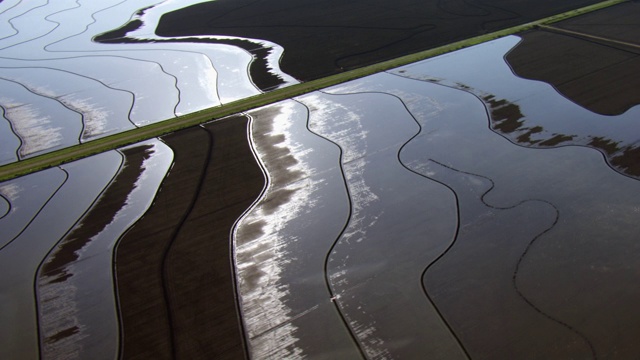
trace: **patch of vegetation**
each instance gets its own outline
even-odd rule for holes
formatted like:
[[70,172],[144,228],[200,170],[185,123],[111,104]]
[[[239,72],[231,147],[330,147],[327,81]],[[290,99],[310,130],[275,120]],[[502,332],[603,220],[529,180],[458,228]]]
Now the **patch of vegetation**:
[[566,135],[556,134],[555,136],[551,138],[540,143],[539,145],[544,146],[555,146],[563,142],[570,141],[576,136],[572,135]]

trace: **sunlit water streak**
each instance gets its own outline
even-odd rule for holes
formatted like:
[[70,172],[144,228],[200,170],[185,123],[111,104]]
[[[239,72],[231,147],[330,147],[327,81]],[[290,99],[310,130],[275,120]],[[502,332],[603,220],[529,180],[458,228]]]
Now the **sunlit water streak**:
[[384,94],[335,95],[315,93],[300,98],[312,108],[310,129],[344,148],[342,162],[352,203],[352,210],[348,225],[333,248],[328,260],[327,275],[337,303],[367,356],[379,359],[421,355],[439,357],[464,357],[454,339],[429,302],[425,301],[420,281],[420,274],[425,265],[437,257],[449,244],[455,229],[455,205],[451,195],[445,187],[410,172],[399,163],[397,153],[420,129],[398,98]]
[[[338,356],[352,356],[356,354],[349,337],[331,303],[323,278],[324,251],[340,230],[347,216],[348,208],[340,172],[337,166],[338,150],[335,146],[309,132],[307,128],[307,108],[294,101],[287,101],[249,112],[252,118],[251,137],[258,157],[263,167],[269,174],[269,181],[264,195],[238,223],[234,234],[235,256],[242,310],[252,356],[256,358],[288,357],[293,358],[331,354]],[[322,331],[307,331],[321,326]],[[331,349],[326,348],[325,344],[331,344]]]
[[[123,205],[107,225],[83,244],[82,248],[76,251],[77,259],[67,263],[54,273],[44,273],[41,269],[37,282],[42,342],[42,354],[44,358],[73,357],[71,356],[111,359],[116,358],[118,353],[118,316],[113,285],[112,253],[116,242],[124,232],[142,216],[150,206],[161,183],[173,160],[173,153],[170,148],[158,140],[150,140],[128,148],[151,146],[147,151],[149,157],[143,162],[134,186]],[[44,266],[53,261],[56,256],[65,257],[64,239],[43,261]],[[82,218],[74,228],[83,226]],[[60,279],[58,272],[64,272],[64,279]],[[61,332],[68,335],[60,336]]]
[[[51,103],[34,97],[28,105],[46,109],[40,114],[28,112],[21,114],[22,131],[30,136],[22,136],[24,155],[51,150],[130,129],[133,123],[140,126],[261,93],[249,79],[248,68],[252,55],[237,47],[225,44],[192,43],[188,38],[160,38],[153,33],[162,14],[202,1],[158,1],[151,0],[94,2],[68,0],[64,1],[23,2],[17,5],[7,1],[0,3],[0,20],[4,20],[0,32],[7,35],[0,40],[0,76],[5,68],[11,68],[12,77],[31,89],[48,89],[53,91],[41,94],[60,101],[71,109],[79,111],[85,116],[84,132],[74,129],[68,129],[63,117],[50,113]],[[91,40],[96,36],[115,29],[131,21],[141,21],[141,27],[127,34],[127,38],[139,41],[122,44],[101,44]],[[275,44],[255,39],[242,39],[270,49],[267,61],[270,72],[283,79],[285,85],[298,82],[279,70],[278,62],[283,50]],[[123,91],[132,93],[134,102],[120,101]],[[38,67],[42,76],[37,78],[29,77],[32,67]],[[223,38],[212,36],[198,36],[196,40],[216,41]],[[14,141],[2,143],[2,152],[9,153],[16,148],[4,150],[4,146],[15,147]],[[61,83],[66,84],[65,92],[49,88]],[[62,139],[59,134],[64,131],[75,133]],[[88,83],[86,78],[93,78],[103,83]],[[3,92],[9,97],[13,92]],[[17,121],[8,116],[9,122]],[[8,156],[4,163],[12,161]],[[131,120],[127,115],[131,109]]]

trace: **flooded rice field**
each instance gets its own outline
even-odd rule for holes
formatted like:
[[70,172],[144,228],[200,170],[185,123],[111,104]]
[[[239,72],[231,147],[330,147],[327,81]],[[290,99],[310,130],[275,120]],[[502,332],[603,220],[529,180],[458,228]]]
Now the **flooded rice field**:
[[[278,79],[278,86],[296,83],[295,79],[279,71],[278,61],[283,49],[265,40],[210,36],[188,37],[158,37],[154,31],[162,15],[197,1],[104,1],[92,3],[70,1],[43,1],[5,1],[0,4],[0,106],[2,110],[2,142],[0,146],[0,164],[5,164],[152,123],[258,94],[262,90],[251,81],[250,70],[254,63],[262,63],[262,68],[253,71],[255,77],[272,77]],[[135,27],[114,31],[126,23],[135,23]],[[262,52],[256,55],[250,51],[259,48]]]
[[[635,123],[640,107],[633,93],[620,100],[620,87],[633,89],[633,81],[619,75],[608,83],[603,76],[615,66],[627,75],[637,59],[628,43],[583,44],[586,37],[541,29],[510,36],[349,82],[1,183],[0,197],[0,358],[127,358],[384,359],[409,358],[480,359],[547,358],[628,359],[638,354],[639,244],[640,188]],[[8,162],[263,91],[253,75],[267,68],[263,85],[274,79],[281,87],[296,80],[274,69],[283,50],[271,42],[247,38],[175,36],[161,38],[153,32],[162,15],[185,6],[181,2],[147,3],[139,1],[92,5],[75,2],[2,2],[6,49],[20,55],[0,57],[3,114],[9,133],[0,156]],[[608,54],[571,71],[553,71],[541,65],[541,41],[547,41],[550,54],[562,45]],[[590,75],[601,80],[600,93],[574,91]],[[28,27],[25,18],[42,20],[42,27]],[[579,19],[557,25],[575,31]],[[266,54],[263,61],[250,62],[254,54]],[[65,17],[79,18],[71,28]],[[242,46],[253,43],[253,54]],[[627,13],[637,8],[625,2]]]
[[285,51],[280,62],[282,70],[296,78],[306,81],[428,49],[524,23],[596,3],[598,0],[565,0],[561,2],[549,0],[490,1],[462,0],[437,1],[397,0],[391,4],[385,1],[356,0],[344,1],[287,0],[269,1],[237,0],[199,1],[199,2],[168,13],[158,23],[157,34],[163,36],[186,36],[221,35],[257,39],[266,39],[283,47]]

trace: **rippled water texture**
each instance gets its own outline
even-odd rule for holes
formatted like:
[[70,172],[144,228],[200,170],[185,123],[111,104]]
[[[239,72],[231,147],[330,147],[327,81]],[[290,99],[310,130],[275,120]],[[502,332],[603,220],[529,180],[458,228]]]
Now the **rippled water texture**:
[[[297,82],[279,70],[277,62],[283,51],[279,46],[260,40],[225,37],[219,39],[213,36],[162,38],[153,33],[162,14],[202,1],[155,1],[151,0],[86,2],[69,0],[53,1],[37,0],[28,2],[0,1],[0,104],[3,114],[0,165],[173,117],[258,94],[260,90],[253,84],[249,74],[249,66],[256,56],[241,47],[223,43],[231,40],[270,48],[264,60],[269,66],[264,70],[281,79],[283,85]],[[94,41],[97,36],[117,29],[133,20],[139,26],[120,34],[128,40],[117,43],[121,38],[109,38],[114,43],[102,43]]]

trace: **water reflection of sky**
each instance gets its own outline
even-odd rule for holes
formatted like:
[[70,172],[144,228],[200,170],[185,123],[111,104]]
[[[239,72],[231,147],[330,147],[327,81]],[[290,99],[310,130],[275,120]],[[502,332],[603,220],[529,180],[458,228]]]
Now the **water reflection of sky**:
[[[516,105],[522,115],[521,124],[513,131],[501,133],[514,141],[526,146],[538,143],[544,145],[546,140],[554,139],[564,139],[557,145],[582,145],[600,148],[594,145],[599,141],[617,145],[619,150],[634,146],[640,138],[635,130],[636,120],[640,114],[640,106],[633,107],[621,115],[607,116],[592,112],[567,99],[547,83],[525,79],[515,76],[505,59],[506,54],[521,41],[517,36],[510,36],[439,57],[395,69],[391,73],[401,76],[437,83],[470,92],[483,99],[491,97],[497,101],[504,101]],[[602,152],[615,164],[618,153],[609,153],[601,148]],[[528,132],[528,136],[520,137]],[[623,167],[618,170],[624,172]]]
[[[534,352],[546,358],[606,356],[614,346],[628,355],[637,351],[631,335],[619,334],[617,328],[631,329],[639,319],[629,315],[638,294],[633,283],[637,282],[637,199],[640,183],[604,160],[601,152],[587,145],[595,137],[610,137],[621,143],[635,142],[630,126],[636,107],[615,118],[596,115],[568,101],[547,84],[515,77],[502,57],[518,42],[518,37],[511,37],[330,88],[296,99],[310,109],[308,130],[339,146],[342,179],[325,178],[337,184],[345,182],[350,210],[339,236],[335,237],[339,222],[322,231],[336,241],[327,249],[325,275],[334,309],[365,356],[414,356],[427,353],[446,358],[463,357],[498,358],[507,352],[521,358]],[[315,350],[299,334],[314,333],[312,319],[290,309],[281,311],[297,325],[288,335],[283,327],[272,327],[271,342],[294,338],[296,350],[309,355]],[[309,304],[323,304],[322,292],[299,292],[294,280],[279,278],[276,288],[289,290],[278,297],[284,306],[302,297]],[[495,117],[504,104],[514,104],[522,114],[522,125],[513,135],[501,130]],[[531,139],[544,138],[548,140],[562,134],[576,135],[558,143],[524,143],[517,138],[535,125],[545,129],[531,134]],[[329,348],[339,348],[349,342],[345,333],[341,339],[324,338]],[[294,264],[280,261],[279,273],[293,272]],[[271,246],[258,238],[254,248],[263,253]],[[289,232],[286,226],[271,235],[278,237]],[[311,209],[313,216],[323,217],[324,209]],[[259,153],[265,162],[274,161],[267,153]],[[607,305],[611,300],[624,306],[613,309]],[[248,253],[236,259],[240,268]],[[249,314],[245,321],[260,321]],[[436,230],[451,221],[450,228]]]
[[[239,297],[252,356],[261,357],[343,356],[348,357],[432,356],[438,358],[526,356],[534,352],[544,358],[605,357],[613,347],[624,354],[639,353],[633,333],[618,330],[637,326],[637,229],[639,181],[614,171],[598,151],[585,145],[598,136],[628,146],[638,141],[631,124],[638,106],[615,118],[593,114],[566,100],[549,85],[515,77],[503,57],[520,40],[509,37],[251,111],[250,137],[262,168],[269,173],[266,191],[239,221],[234,235]],[[29,3],[32,11],[5,0],[4,47],[14,58],[0,58],[0,76],[24,90],[8,92],[23,102],[0,100],[4,114],[24,143],[13,141],[5,154],[33,148],[33,153],[100,136],[258,92],[244,75],[238,75],[234,59],[246,69],[250,56],[229,45],[179,44],[95,44],[88,41],[93,34],[120,26],[146,5],[143,1],[107,4],[60,2],[50,9],[45,1]],[[38,357],[39,333],[55,339],[71,319],[70,342],[43,346],[45,354],[72,352],[79,346],[111,356],[117,353],[118,331],[111,264],[114,242],[150,205],[172,159],[168,147],[153,140],[155,154],[136,169],[141,175],[117,215],[67,267],[74,276],[63,286],[50,285],[38,269],[58,243],[98,201],[102,192],[122,170],[123,156],[114,151],[0,184],[0,287],[3,310],[0,319],[0,357]],[[146,21],[130,35],[153,40],[152,27],[161,13],[184,3],[170,1],[134,16]],[[494,117],[505,103],[517,106],[523,124],[511,133],[500,130]],[[70,289],[65,302],[76,314],[66,319],[59,309],[37,305],[33,285],[35,274],[41,275],[38,298],[52,299]],[[519,141],[521,135],[537,127],[544,129],[529,134],[531,140],[548,140],[558,135],[571,136],[557,147]],[[47,122],[21,128],[15,111],[48,115]],[[83,114],[84,124],[61,128],[55,112]],[[55,145],[29,139],[29,130],[42,136],[53,129],[61,133]],[[64,19],[77,11],[81,20],[71,28]],[[39,29],[27,29],[25,19],[47,23]],[[203,73],[219,87],[200,81],[194,74]],[[214,62],[212,48],[225,56]]]
[[[56,1],[0,2],[0,51],[0,79],[20,85],[23,89],[5,89],[0,100],[6,121],[13,127],[13,133],[4,131],[3,136],[7,138],[0,146],[1,162],[6,163],[155,122],[254,95],[260,92],[249,79],[248,68],[253,56],[243,49],[228,44],[196,43],[180,38],[160,38],[153,33],[162,14],[202,1],[111,1],[96,2]],[[136,41],[123,44],[104,44],[92,41],[94,37],[122,26],[132,20],[140,21],[142,26],[126,35]],[[270,71],[291,83],[296,81],[280,72],[277,64],[283,50],[274,44],[250,39],[271,49],[268,62]],[[30,92],[24,99],[13,99],[21,93]],[[82,117],[74,123],[68,117]],[[216,37],[198,37],[207,41]]]

